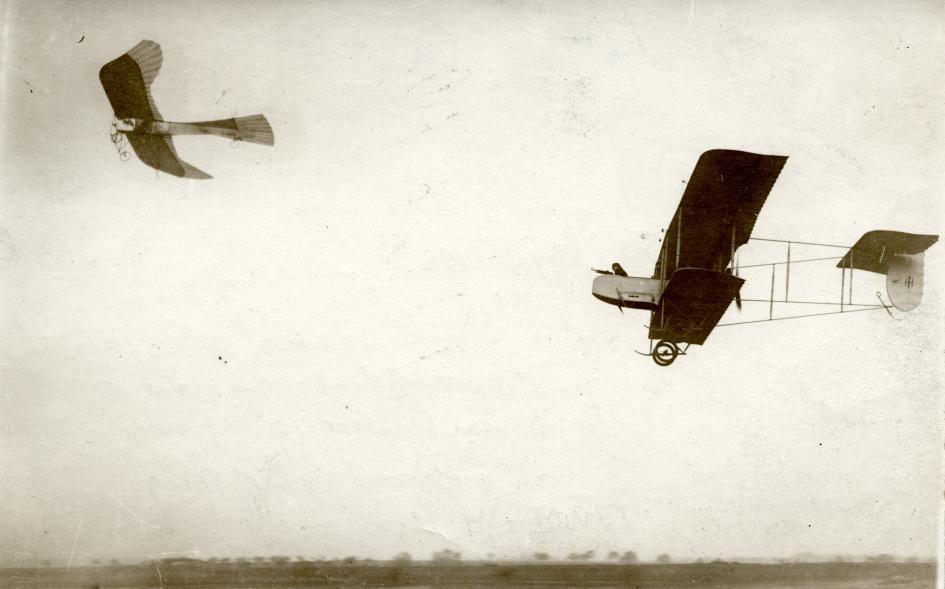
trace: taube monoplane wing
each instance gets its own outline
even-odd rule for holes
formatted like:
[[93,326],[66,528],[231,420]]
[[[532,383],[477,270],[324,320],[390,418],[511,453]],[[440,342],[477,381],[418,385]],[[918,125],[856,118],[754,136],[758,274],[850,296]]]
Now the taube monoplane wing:
[[100,80],[116,117],[120,119],[136,119],[163,120],[154,102],[150,90],[150,86],[160,71],[163,59],[162,49],[158,43],[148,40],[143,40],[126,53],[102,67],[99,74]]

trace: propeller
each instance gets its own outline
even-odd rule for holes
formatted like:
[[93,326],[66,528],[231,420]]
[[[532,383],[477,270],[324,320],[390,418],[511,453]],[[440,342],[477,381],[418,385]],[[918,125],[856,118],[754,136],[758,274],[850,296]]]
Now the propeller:
[[[739,257],[736,251],[733,255],[731,266],[731,271],[734,276],[737,277],[739,276]],[[742,303],[740,293],[740,287],[736,290],[735,297],[736,307],[740,312],[742,308]]]

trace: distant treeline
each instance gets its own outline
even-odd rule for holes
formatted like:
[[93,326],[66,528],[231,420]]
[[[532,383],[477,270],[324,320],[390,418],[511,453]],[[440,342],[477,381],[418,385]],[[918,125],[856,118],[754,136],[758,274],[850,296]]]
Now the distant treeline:
[[75,567],[0,568],[0,587],[7,589],[49,589],[67,587],[109,588],[166,587],[312,587],[332,585],[355,585],[363,587],[393,587],[416,586],[451,587],[495,586],[512,587],[537,586],[588,586],[603,587],[630,586],[638,588],[749,586],[792,587],[807,584],[834,583],[845,586],[866,584],[931,586],[935,577],[935,564],[927,562],[845,562],[762,564],[714,563],[656,564],[586,563],[517,563],[513,564],[445,562],[385,561],[322,562],[274,557],[266,559],[206,560],[178,558],[131,565],[107,565]]
[[[577,553],[569,553],[565,558],[556,558],[548,553],[538,552],[516,559],[498,559],[491,555],[484,559],[464,561],[461,553],[447,549],[433,553],[429,560],[415,559],[408,553],[402,552],[388,560],[383,560],[351,556],[335,559],[279,556],[265,556],[198,559],[190,557],[166,558],[157,561],[166,566],[200,562],[216,565],[249,566],[296,566],[300,564],[377,566],[415,564],[482,564],[487,565],[498,564],[561,563],[589,563],[644,564],[648,562],[659,564],[669,564],[675,561],[666,553],[659,554],[653,561],[642,561],[633,550],[620,553],[613,551],[604,556],[598,556],[594,550]],[[682,560],[678,564],[774,564],[797,563],[852,563],[856,562],[871,563],[893,563],[898,562],[912,564],[923,562],[933,562],[933,559],[922,559],[915,557],[900,558],[890,554],[868,555],[859,557],[840,555],[825,557],[812,554],[802,554],[792,558],[768,559],[706,559]],[[121,564],[116,560],[110,564]]]
[[[445,565],[449,564],[480,565],[513,564],[517,565],[563,563],[642,564],[650,563],[665,564],[676,562],[669,554],[661,553],[652,561],[641,560],[635,551],[615,552],[599,555],[593,550],[571,553],[559,559],[545,552],[537,552],[517,558],[496,558],[491,553],[484,559],[464,560],[461,553],[446,549],[433,553],[429,559],[414,559],[408,552],[401,552],[387,560],[350,556],[342,558],[271,556],[214,557],[202,559],[191,556],[152,558],[139,563],[116,558],[75,558],[75,565],[90,566],[142,564],[146,566],[171,567],[205,565],[242,568],[255,567],[361,566]],[[680,560],[676,564],[776,564],[799,563],[899,563],[912,564],[934,562],[933,558],[901,557],[889,554],[859,556],[837,555],[828,557],[811,553],[802,553],[790,558],[776,558],[686,559]],[[49,559],[45,560],[4,564],[0,561],[0,566],[29,567],[55,567],[61,564]]]

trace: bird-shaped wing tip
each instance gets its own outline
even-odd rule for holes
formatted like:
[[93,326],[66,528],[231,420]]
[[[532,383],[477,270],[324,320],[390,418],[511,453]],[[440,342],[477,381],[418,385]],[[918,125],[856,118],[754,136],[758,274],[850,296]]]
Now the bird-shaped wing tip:
[[196,179],[212,179],[212,176],[193,166],[185,163],[181,162],[185,169],[184,173],[181,177],[185,178]]

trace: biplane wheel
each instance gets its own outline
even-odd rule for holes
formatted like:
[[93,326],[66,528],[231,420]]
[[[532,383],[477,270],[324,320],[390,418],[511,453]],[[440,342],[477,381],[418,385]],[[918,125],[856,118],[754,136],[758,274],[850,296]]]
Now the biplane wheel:
[[127,161],[131,157],[130,156],[129,152],[125,151],[121,152],[120,152],[119,156],[121,161]]
[[661,340],[655,346],[652,353],[652,357],[655,363],[660,366],[667,366],[673,363],[679,354],[679,348],[673,343],[665,340]]

